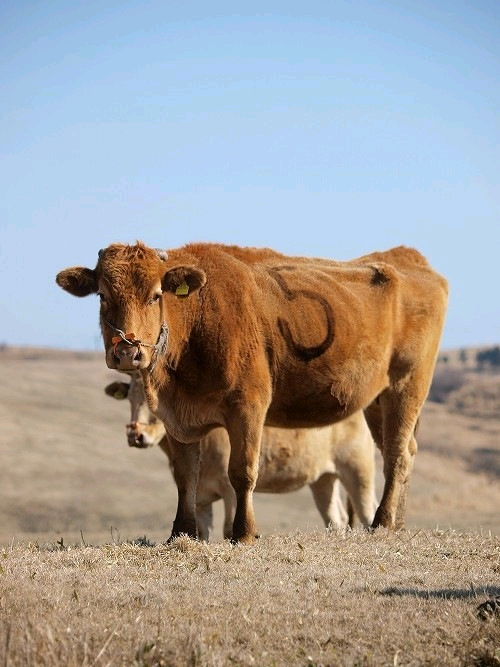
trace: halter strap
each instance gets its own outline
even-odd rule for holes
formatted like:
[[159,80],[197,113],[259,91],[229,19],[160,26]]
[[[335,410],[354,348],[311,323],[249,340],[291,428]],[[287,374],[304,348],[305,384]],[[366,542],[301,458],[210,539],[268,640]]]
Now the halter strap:
[[157,341],[155,344],[148,344],[136,338],[134,333],[125,333],[106,319],[103,317],[104,323],[119,335],[112,338],[112,342],[115,350],[118,343],[122,341],[131,346],[136,346],[140,349],[141,346],[152,348],[154,356],[147,370],[151,373],[155,366],[159,355],[162,355],[166,350],[168,346],[169,332],[169,328],[165,321],[162,323]]

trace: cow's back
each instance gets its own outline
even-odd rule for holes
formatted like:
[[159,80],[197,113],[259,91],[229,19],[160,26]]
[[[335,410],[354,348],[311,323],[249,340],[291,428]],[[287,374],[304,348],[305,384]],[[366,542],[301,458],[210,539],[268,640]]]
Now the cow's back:
[[326,427],[305,429],[286,429],[267,427],[263,429],[259,470],[256,491],[273,493],[296,490],[313,483],[326,473],[338,474],[339,467],[364,468],[366,460],[373,460],[373,440],[362,412],[357,412],[345,420]]

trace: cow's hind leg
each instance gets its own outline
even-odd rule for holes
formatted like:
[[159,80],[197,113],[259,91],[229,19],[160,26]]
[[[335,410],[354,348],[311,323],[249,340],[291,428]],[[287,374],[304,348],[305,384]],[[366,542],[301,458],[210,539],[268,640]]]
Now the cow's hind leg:
[[[390,529],[400,529],[404,528],[407,493],[417,447],[414,433],[420,410],[425,398],[416,396],[415,392],[387,389],[378,398],[382,419],[383,444],[381,448],[383,459],[385,481],[383,495],[372,524],[373,529],[380,526]],[[369,412],[366,412],[367,420],[371,428]]]
[[347,504],[348,525],[351,529],[355,526],[356,520],[356,516],[355,514],[353,505],[351,500],[349,496],[347,496],[346,504]]
[[213,529],[213,509],[212,502],[204,505],[197,505],[196,510],[196,519],[199,539],[208,543],[210,536],[210,534]]
[[234,490],[230,482],[229,477],[224,482],[220,491],[224,505],[224,512],[223,535],[225,539],[232,539],[233,533],[233,526],[236,508],[236,498]]
[[196,492],[200,466],[200,443],[188,444],[181,443],[171,438],[171,463],[178,492],[178,503],[176,516],[173,525],[170,540],[180,535],[185,534],[195,539],[198,537],[196,515]]
[[[408,477],[408,481],[400,492],[395,523],[396,529],[403,529],[405,525],[406,508],[410,482],[409,475]],[[412,459],[412,468],[415,456],[417,452],[417,443],[415,436],[411,436],[409,444],[409,452]]]
[[342,528],[346,527],[348,517],[340,496],[338,478],[336,474],[326,473],[319,477],[316,481],[310,484],[310,488],[317,508],[324,522],[326,527]]
[[356,515],[363,527],[368,528],[371,524],[373,520],[376,507],[374,503],[375,493],[375,468],[373,456],[366,460],[354,460],[338,466],[339,479],[347,492],[349,501],[353,508],[349,511],[349,524],[352,528],[355,520],[351,515],[353,509]]

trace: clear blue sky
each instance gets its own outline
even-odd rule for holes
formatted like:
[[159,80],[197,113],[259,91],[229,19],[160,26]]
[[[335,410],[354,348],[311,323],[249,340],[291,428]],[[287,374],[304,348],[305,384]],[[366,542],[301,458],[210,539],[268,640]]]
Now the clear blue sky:
[[347,259],[400,244],[418,247],[450,282],[451,298],[442,347],[500,343],[499,278],[500,259],[499,200],[500,7],[497,1],[339,1],[169,2],[7,2],[0,9],[0,157],[2,190],[0,228],[0,343],[100,350],[97,298],[75,299],[55,285],[56,272],[73,264],[94,267],[98,249],[114,241],[133,242],[138,239],[156,247],[173,248],[195,239],[270,247],[288,253]]

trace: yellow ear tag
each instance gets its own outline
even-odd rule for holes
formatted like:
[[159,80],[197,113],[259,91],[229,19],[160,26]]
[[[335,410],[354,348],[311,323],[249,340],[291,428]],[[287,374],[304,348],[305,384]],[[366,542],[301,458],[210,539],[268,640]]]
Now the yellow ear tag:
[[189,293],[189,287],[185,280],[176,288],[175,295],[178,296],[187,296]]
[[125,394],[120,390],[116,390],[114,394],[113,395],[114,398],[118,400],[122,400],[125,399]]

